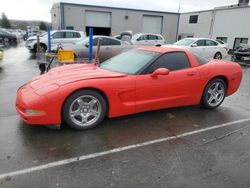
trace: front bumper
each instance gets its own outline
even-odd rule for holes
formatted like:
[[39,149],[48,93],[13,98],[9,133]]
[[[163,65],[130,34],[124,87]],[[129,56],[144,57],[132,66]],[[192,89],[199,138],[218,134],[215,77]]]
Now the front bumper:
[[[16,97],[16,110],[20,116],[23,121],[28,124],[35,125],[44,125],[59,124],[61,123],[60,110],[61,109],[56,109],[56,105],[53,105],[53,102],[52,102],[44,96],[40,96],[34,92],[34,90],[28,85],[26,85],[18,89]],[[27,113],[27,110],[32,110],[30,109],[41,111],[45,113],[39,114],[34,114],[32,115]]]

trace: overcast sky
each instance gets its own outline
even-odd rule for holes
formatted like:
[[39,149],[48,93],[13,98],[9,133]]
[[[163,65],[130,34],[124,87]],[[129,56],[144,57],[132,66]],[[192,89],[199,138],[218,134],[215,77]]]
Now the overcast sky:
[[[65,0],[62,2],[68,2],[72,3],[85,4],[97,5],[119,7],[126,8],[130,8],[150,10],[166,11],[173,12],[178,12],[179,2],[181,1],[181,6],[180,8],[181,12],[186,12],[200,10],[210,9],[214,7],[234,4],[238,3],[238,0],[75,0],[76,1],[70,0]],[[0,4],[0,13],[4,12],[9,19],[30,20],[38,20],[51,21],[50,12],[53,3],[58,2],[58,0],[3,0]]]

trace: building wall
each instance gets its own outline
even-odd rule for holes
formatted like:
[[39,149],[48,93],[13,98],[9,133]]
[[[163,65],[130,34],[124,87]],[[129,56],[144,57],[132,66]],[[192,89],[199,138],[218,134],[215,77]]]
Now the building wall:
[[[248,38],[248,43],[250,43],[250,31],[249,27],[250,23],[250,6],[239,6],[235,5],[228,7],[228,6],[216,8],[212,10],[198,12],[194,12],[186,13],[180,15],[179,35],[187,37],[187,35],[193,35],[193,37],[203,37],[215,39],[218,37],[227,37],[227,42],[229,45],[229,49],[233,49],[235,40],[235,38]],[[198,19],[198,23],[194,24],[189,24],[189,17],[192,15],[199,15]]]
[[[213,10],[211,10],[207,11],[195,12],[181,14],[180,16],[179,29],[179,35],[183,36],[192,35],[194,36],[192,37],[210,38],[211,36],[210,30],[211,30],[213,14]],[[196,23],[189,23],[189,20],[191,15],[198,15],[198,22]]]
[[220,10],[216,10],[213,31],[212,38],[221,37],[228,37],[228,42],[230,50],[231,49],[233,49],[234,42],[235,38],[248,38],[248,42],[250,43],[250,7],[244,7],[240,8],[233,8]]
[[[73,26],[75,30],[80,30],[85,31],[86,24],[85,21],[85,11],[98,11],[111,12],[111,31],[113,35],[121,33],[122,31],[131,30],[135,33],[139,33],[142,32],[142,25],[143,15],[161,16],[163,17],[162,34],[166,39],[167,43],[172,43],[176,41],[177,29],[177,22],[179,14],[171,13],[156,12],[125,9],[118,9],[101,7],[77,5],[71,4],[67,4],[61,3],[65,10],[61,12],[62,16],[63,16],[62,23],[64,19],[64,26],[60,29],[64,29],[68,26]],[[56,21],[52,14],[52,26],[55,30],[58,27],[57,20]],[[129,16],[126,21],[125,16]]]
[[61,25],[59,24],[61,24],[61,20],[60,7],[60,3],[57,3],[53,4],[53,5],[51,9],[51,15],[52,25],[52,29],[60,29]]

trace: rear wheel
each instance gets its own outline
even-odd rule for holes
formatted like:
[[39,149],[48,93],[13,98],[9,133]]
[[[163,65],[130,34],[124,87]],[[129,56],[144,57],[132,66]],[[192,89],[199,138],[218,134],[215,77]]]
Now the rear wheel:
[[225,81],[221,79],[215,79],[211,81],[210,81],[206,87],[203,93],[202,100],[201,99],[201,104],[206,108],[211,109],[216,108],[221,105],[225,98],[227,87]]
[[[41,53],[46,52],[47,48],[48,47],[44,44],[40,44],[40,52],[43,52]],[[34,51],[37,52],[37,45],[34,46]]]
[[71,128],[78,130],[83,130],[93,128],[97,126],[104,118],[106,114],[107,109],[107,105],[105,100],[103,96],[97,92],[92,90],[81,90],[71,95],[66,101],[63,107],[62,114],[65,121]]
[[222,56],[220,52],[218,52],[214,55],[214,59],[216,59],[221,60],[222,58]]

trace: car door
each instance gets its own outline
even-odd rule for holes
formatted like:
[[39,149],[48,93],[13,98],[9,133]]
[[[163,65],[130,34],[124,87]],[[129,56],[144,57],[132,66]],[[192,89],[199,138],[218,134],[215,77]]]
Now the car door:
[[190,51],[191,51],[203,57],[209,58],[208,57],[208,55],[205,50],[206,50],[206,44],[204,39],[199,39],[201,40],[198,40],[192,44],[190,48],[189,47]]
[[73,43],[77,42],[81,40],[81,36],[80,33],[72,31],[68,31],[66,32],[65,33],[65,38],[63,42],[64,43],[68,43],[75,44]]
[[207,58],[213,59],[215,54],[219,51],[219,47],[217,42],[210,40],[205,40],[206,45],[205,47],[205,51],[207,55]]
[[65,32],[61,31],[58,31],[54,33],[51,35],[52,40],[51,38],[51,43],[53,46],[57,46],[58,44],[62,44],[62,42],[65,38]]
[[148,35],[148,37],[149,41],[148,39],[148,45],[151,45],[162,44],[162,41],[160,41],[158,36],[157,35],[153,35],[152,34]]
[[[159,109],[171,107],[190,105],[195,104],[197,101],[194,94],[197,90],[197,84],[199,84],[199,75],[196,67],[192,67],[187,56],[185,52],[171,52],[163,55],[159,58],[143,72],[143,74],[137,76],[136,83],[136,112],[141,112],[149,110]],[[159,68],[166,68],[170,70],[170,73],[167,75],[160,75],[156,77],[152,76],[152,72]]]
[[144,34],[142,35],[136,40],[136,44],[141,46],[145,46],[148,45],[149,41],[148,40],[148,35]]

